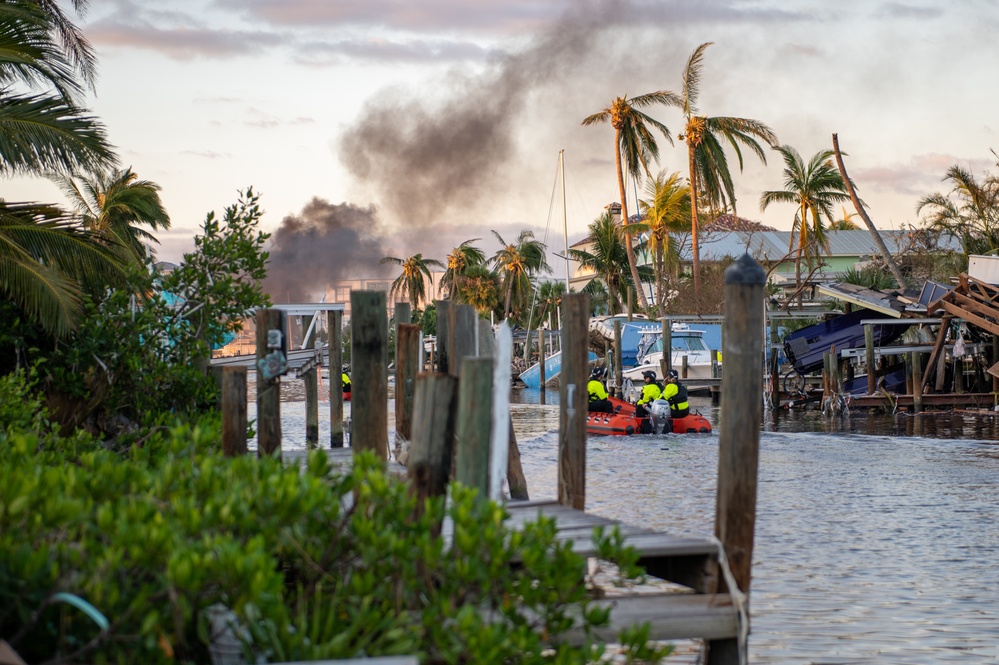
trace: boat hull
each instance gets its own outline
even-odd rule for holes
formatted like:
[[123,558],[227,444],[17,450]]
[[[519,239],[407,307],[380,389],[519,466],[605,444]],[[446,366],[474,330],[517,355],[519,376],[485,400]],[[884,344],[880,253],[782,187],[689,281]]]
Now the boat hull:
[[[612,397],[609,399],[614,407],[614,413],[589,412],[587,419],[587,434],[595,436],[610,436],[629,435],[642,433],[642,425],[648,418],[641,418],[635,415],[635,406],[623,400]],[[683,418],[672,419],[672,431],[665,433],[682,434],[709,433],[713,430],[710,422],[703,415],[691,413]]]

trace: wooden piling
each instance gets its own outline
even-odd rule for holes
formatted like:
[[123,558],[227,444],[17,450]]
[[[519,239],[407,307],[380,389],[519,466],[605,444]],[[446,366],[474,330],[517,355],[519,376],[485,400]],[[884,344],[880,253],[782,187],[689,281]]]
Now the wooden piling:
[[921,353],[917,351],[913,351],[911,355],[913,384],[913,413],[921,413],[923,409],[922,393],[923,389],[922,380]]
[[222,441],[223,453],[227,456],[241,455],[248,453],[247,442],[247,428],[248,424],[247,409],[247,368],[243,366],[228,366],[222,368]]
[[[258,367],[257,376],[257,412],[258,456],[276,455],[280,458],[281,450],[280,389],[279,377],[264,380]],[[264,308],[257,311],[256,318],[256,353],[258,361],[269,355],[274,350],[268,348],[268,332],[274,330],[280,332],[282,339],[286,334],[283,324],[284,318],[281,310]]]
[[457,377],[439,373],[422,373],[417,377],[414,392],[414,408],[413,431],[407,466],[409,479],[416,494],[421,499],[444,494],[450,477],[455,433],[455,402],[458,383]]
[[330,442],[331,448],[342,448],[344,444],[343,414],[344,414],[342,377],[343,356],[342,351],[342,333],[343,311],[327,311],[328,348],[330,423]]
[[[623,398],[623,376],[622,359],[621,336],[621,322],[615,319],[613,323],[614,331],[614,364],[615,376],[615,396],[619,398]],[[565,319],[563,315],[563,352],[562,363],[565,364],[565,335],[564,331],[566,327]]]
[[873,328],[872,324],[864,324],[865,351],[865,362],[867,370],[867,395],[874,395],[876,388],[877,374],[875,360],[874,339]]
[[456,480],[468,486],[478,488],[482,497],[489,497],[490,438],[492,419],[493,357],[486,356],[463,359],[457,401]]
[[419,366],[420,360],[420,326],[412,324],[398,324],[396,338],[397,346],[396,359],[397,373],[395,393],[395,413],[396,435],[403,440],[411,442],[412,436],[413,402],[414,396],[415,381],[421,370]]
[[547,381],[545,362],[545,338],[544,329],[538,329],[539,339],[539,360],[540,382],[540,402],[542,405],[546,404],[546,379]]
[[[448,347],[449,343],[450,318],[451,301],[447,300],[436,300],[437,322],[436,351],[436,371],[440,373],[450,373],[449,362],[450,351]],[[433,362],[430,367],[433,369]]]
[[671,338],[672,328],[671,319],[665,316],[662,320],[663,361],[663,377],[672,369],[672,343]]
[[388,460],[387,372],[388,328],[385,291],[351,291],[352,320],[351,325],[352,392],[351,401],[351,445],[355,451],[373,450],[380,460]]
[[[756,511],[759,440],[762,422],[762,388],[760,377],[763,371],[763,290],[766,279],[765,271],[746,253],[725,271],[725,311],[723,348],[726,378],[722,383],[722,402],[724,409],[719,428],[719,458],[715,534],[722,543],[735,584],[748,597],[750,587]],[[707,641],[707,665],[733,664],[740,662],[738,641],[734,639]],[[718,575],[718,591],[728,591],[728,585],[724,576]]]
[[411,304],[407,302],[398,302],[394,304],[394,318],[396,326],[403,324],[410,324],[412,320]]
[[305,435],[306,447],[311,449],[317,447],[319,436],[318,391],[318,367],[314,367],[306,372],[303,379],[305,389],[306,411],[306,430]]
[[780,340],[779,335],[778,320],[772,316],[769,321],[770,337],[770,344],[768,356],[770,375],[770,405],[775,410],[780,408],[780,388],[779,347]]
[[478,315],[474,308],[467,304],[453,304],[449,307],[448,320],[448,354],[449,358],[448,373],[456,377],[460,376],[460,368],[463,358],[476,356],[476,341]]
[[681,378],[685,379],[688,378],[688,356],[684,354],[681,358]]
[[711,359],[711,378],[715,379],[719,378],[718,350],[714,349],[710,349]]
[[[588,377],[588,342],[589,296],[584,293],[571,293],[564,296],[561,304],[562,320],[562,370],[560,376],[560,414],[558,468],[558,500],[560,504],[581,510],[585,508],[586,426],[588,399],[586,388]],[[617,342],[617,354],[620,359],[620,325],[615,321],[615,334]]]

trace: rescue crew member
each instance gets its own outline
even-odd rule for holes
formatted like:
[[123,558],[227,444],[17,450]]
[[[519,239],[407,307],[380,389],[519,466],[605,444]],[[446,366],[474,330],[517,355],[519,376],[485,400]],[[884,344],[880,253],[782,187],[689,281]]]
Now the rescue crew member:
[[667,382],[662,392],[662,398],[667,400],[670,404],[671,414],[671,418],[683,418],[689,414],[688,392],[686,386],[679,382],[679,373],[675,370],[670,370],[666,375]]
[[640,417],[646,417],[648,414],[646,406],[655,400],[661,398],[661,391],[656,381],[656,371],[648,370],[642,373],[645,383],[642,390],[642,394],[636,404],[635,416]]
[[588,409],[589,412],[596,412],[613,413],[613,406],[608,398],[608,394],[602,382],[604,372],[604,368],[600,367],[595,367],[592,371],[587,386],[589,396]]
[[342,370],[342,375],[343,393],[348,396],[351,392],[351,381],[348,373],[349,365],[343,365]]

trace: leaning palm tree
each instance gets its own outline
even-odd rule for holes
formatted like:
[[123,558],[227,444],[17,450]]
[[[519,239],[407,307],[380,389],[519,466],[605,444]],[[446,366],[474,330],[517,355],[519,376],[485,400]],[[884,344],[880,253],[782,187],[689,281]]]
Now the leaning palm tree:
[[962,243],[965,255],[994,253],[999,247],[999,176],[988,174],[980,181],[969,171],[956,165],[949,168],[943,180],[952,182],[952,189],[949,194],[935,193],[919,199],[916,210],[917,214],[928,212],[925,222],[932,229],[958,238]]
[[140,226],[147,226],[154,230],[170,228],[170,218],[159,196],[160,186],[150,181],[140,179],[130,168],[97,174],[91,177],[52,176],[60,186],[86,228],[96,233],[113,247],[125,262],[141,265],[151,250],[147,250],[147,243],[158,243],[157,238]]
[[784,159],[784,190],[764,191],[760,199],[761,212],[773,203],[794,203],[796,210],[792,230],[789,252],[794,251],[795,233],[799,242],[795,260],[796,288],[801,287],[801,262],[803,257],[812,266],[815,251],[820,248],[828,250],[828,240],[825,235],[824,219],[832,221],[833,215],[833,205],[849,199],[845,184],[838,169],[832,160],[834,154],[832,150],[821,150],[811,157],[807,165],[793,147],[784,144],[777,149]]
[[600,277],[606,289],[611,315],[621,312],[621,302],[627,290],[629,283],[626,275],[630,269],[626,249],[627,242],[621,228],[615,222],[611,213],[607,211],[591,223],[588,228],[591,245],[590,250],[569,249],[570,258],[579,262],[581,267],[591,270]]
[[492,232],[499,242],[501,246],[491,260],[495,269],[499,272],[505,291],[503,317],[510,317],[511,305],[525,301],[533,288],[531,279],[542,272],[552,271],[546,259],[546,245],[534,238],[533,232],[527,230],[521,231],[514,243],[508,243],[494,230]]
[[690,188],[680,181],[680,174],[675,172],[667,176],[664,170],[647,183],[648,200],[638,202],[644,218],[637,229],[648,237],[647,244],[652,256],[656,287],[656,303],[661,318],[666,316],[665,306],[668,282],[677,283],[680,261],[677,236],[690,233],[691,228],[690,209]]
[[853,221],[853,218],[858,216],[856,212],[852,213],[848,212],[845,206],[841,206],[842,212],[842,216],[838,219],[834,220],[829,224],[828,229],[835,231],[842,231],[859,230],[859,226]]
[[690,56],[682,73],[683,84],[681,105],[685,121],[684,132],[679,138],[687,143],[689,180],[692,194],[691,205],[692,236],[691,243],[693,278],[695,299],[700,300],[699,214],[698,199],[703,193],[712,207],[730,206],[736,215],[734,186],[722,140],[726,140],[736,154],[741,172],[744,165],[740,144],[750,149],[765,165],[766,157],[758,139],[772,146],[777,145],[777,137],[767,125],[752,119],[729,117],[707,117],[698,114],[697,99],[699,95],[702,64],[704,51],[713,42],[707,42],[697,47]]
[[435,259],[425,259],[421,252],[405,259],[393,257],[384,257],[379,263],[386,264],[394,264],[402,267],[402,274],[392,282],[389,295],[407,298],[413,311],[417,310],[421,301],[426,300],[426,280],[432,280],[430,266],[442,268],[443,264]]
[[486,261],[485,254],[472,244],[481,239],[475,238],[463,242],[448,254],[446,264],[446,269],[440,281],[440,288],[447,293],[448,299],[454,300],[459,292],[467,270],[473,267],[485,265]]
[[[587,126],[609,121],[615,131],[615,160],[622,211],[622,226],[626,228],[629,223],[624,177],[625,168],[630,176],[637,180],[642,171],[649,173],[649,161],[658,159],[658,145],[650,127],[661,132],[672,145],[672,136],[667,126],[637,109],[655,105],[680,106],[682,101],[674,92],[662,90],[629,99],[625,96],[615,98],[608,107],[582,120],[582,125]],[[638,293],[640,305],[643,309],[649,307],[643,289],[637,287],[640,283],[634,250],[629,239],[625,246],[630,272]]]

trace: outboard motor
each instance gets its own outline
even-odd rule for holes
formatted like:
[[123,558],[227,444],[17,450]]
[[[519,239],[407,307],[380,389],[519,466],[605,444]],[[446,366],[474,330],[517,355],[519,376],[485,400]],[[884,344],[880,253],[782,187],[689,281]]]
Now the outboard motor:
[[649,410],[651,424],[653,433],[658,434],[672,433],[672,423],[670,406],[668,400],[658,399],[653,401]]

